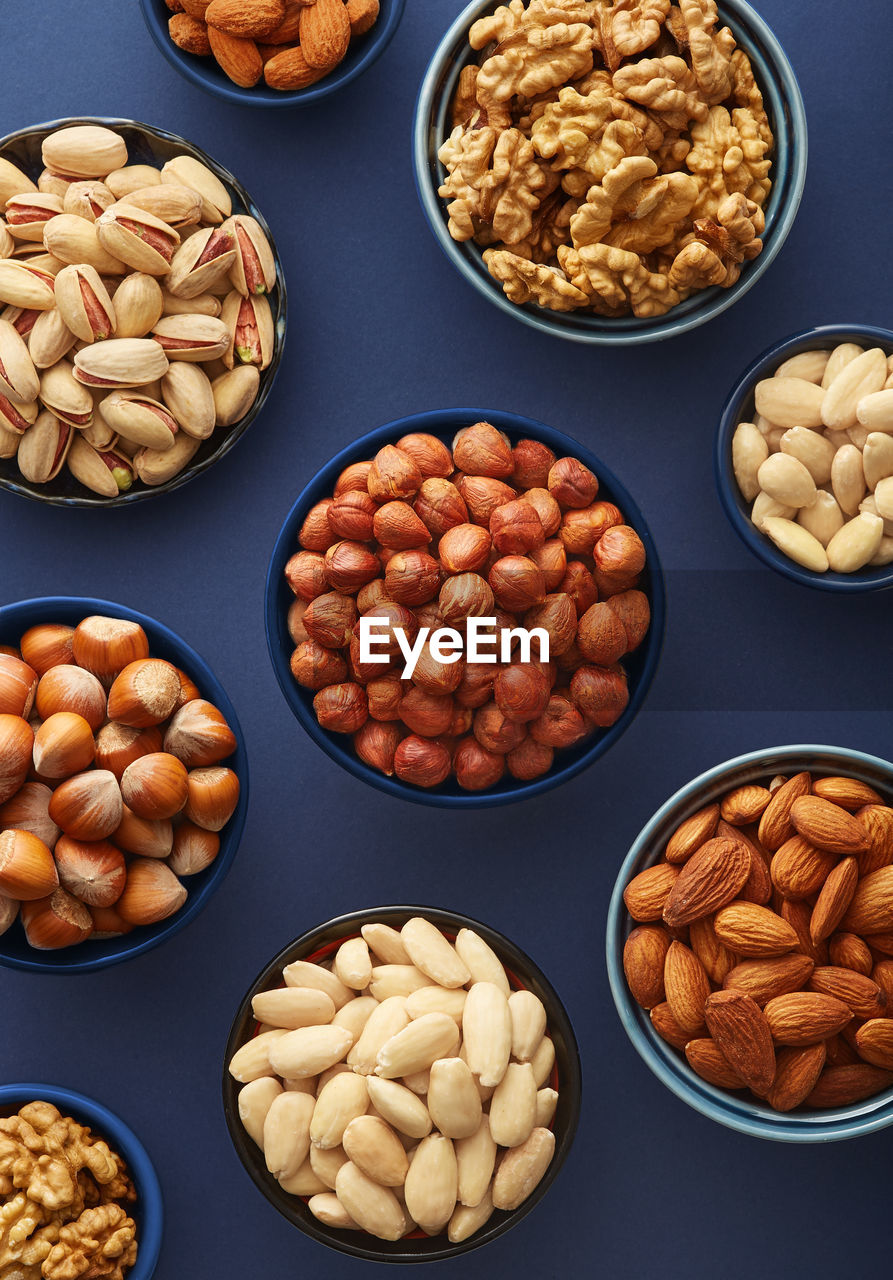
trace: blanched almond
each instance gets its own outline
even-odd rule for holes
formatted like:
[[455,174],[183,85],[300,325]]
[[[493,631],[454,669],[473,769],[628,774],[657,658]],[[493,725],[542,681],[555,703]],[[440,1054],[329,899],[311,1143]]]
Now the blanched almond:
[[757,475],[759,488],[781,503],[798,508],[810,505],[816,498],[816,484],[811,474],[804,464],[796,458],[784,453],[776,453],[767,458],[759,467]]
[[413,917],[402,927],[401,936],[413,963],[420,971],[437,984],[449,988],[459,988],[472,979],[469,970],[454,948],[439,930],[423,917]]
[[310,1145],[310,1125],[316,1101],[306,1093],[282,1092],[273,1099],[263,1123],[263,1151],[268,1170],[279,1180],[288,1179],[296,1174],[308,1156]]
[[540,999],[532,991],[522,990],[511,993],[508,1000],[512,1024],[512,1056],[521,1062],[529,1062],[533,1057],[546,1030],[547,1018],[545,1007]]
[[348,1071],[332,1077],[320,1092],[316,1100],[309,1131],[310,1139],[314,1145],[325,1149],[340,1146],[345,1130],[355,1118],[364,1115],[368,1108],[369,1096],[364,1076]]
[[458,1177],[458,1198],[461,1204],[472,1207],[480,1203],[486,1196],[495,1165],[497,1145],[491,1134],[488,1115],[482,1115],[480,1125],[474,1134],[455,1143]]
[[778,427],[787,428],[799,425],[816,429],[822,426],[822,405],[824,397],[822,388],[800,377],[773,377],[757,382],[755,389],[755,404],[757,412]]
[[841,573],[853,572],[867,564],[877,552],[883,537],[884,524],[882,519],[867,512],[861,512],[835,533],[827,546],[827,559],[832,570]]
[[492,1199],[488,1191],[476,1206],[470,1207],[461,1204],[456,1207],[448,1225],[448,1238],[451,1243],[459,1243],[467,1239],[487,1223],[494,1210]]
[[274,1099],[282,1093],[282,1087],[278,1080],[269,1075],[254,1080],[244,1085],[238,1095],[238,1110],[240,1119],[247,1133],[259,1147],[263,1147],[263,1130],[264,1122]]
[[415,1222],[429,1235],[439,1231],[449,1222],[456,1204],[458,1188],[458,1173],[455,1151],[451,1140],[438,1134],[431,1134],[422,1140],[412,1157],[404,1186],[406,1207]]
[[258,1034],[248,1041],[237,1050],[230,1061],[228,1069],[233,1078],[241,1083],[249,1083],[259,1078],[273,1075],[273,1070],[269,1056],[270,1050],[277,1040],[288,1033],[283,1030],[272,1030]]
[[378,922],[362,925],[361,933],[370,948],[380,960],[386,964],[408,965],[411,961],[399,932],[388,925]]
[[348,1160],[338,1170],[335,1187],[337,1197],[349,1215],[360,1228],[381,1239],[399,1240],[405,1232],[407,1225],[401,1205],[393,1191],[375,1182]]
[[437,984],[413,965],[387,964],[373,967],[369,989],[371,995],[381,1002],[394,996],[405,997],[421,987]]
[[510,986],[502,963],[489,944],[473,930],[464,927],[457,935],[455,946],[458,954],[468,969],[472,982],[488,981],[499,987],[508,998],[510,991]]
[[448,1014],[432,1013],[418,1018],[383,1044],[377,1053],[375,1074],[387,1079],[397,1078],[429,1068],[437,1059],[453,1052],[459,1044],[459,1032],[455,1022]]
[[453,1139],[464,1139],[477,1132],[481,1122],[482,1106],[472,1073],[466,1063],[459,1057],[437,1059],[431,1066],[427,1099],[427,1107],[433,1123],[444,1136]]
[[821,573],[827,571],[829,564],[828,556],[821,542],[803,527],[793,521],[767,516],[762,523],[762,530],[779,549],[788,557],[812,572]]
[[343,1027],[330,1025],[326,1026],[311,1026],[289,1031],[273,1045],[270,1051],[270,1064],[277,1073],[287,1079],[299,1079],[317,1075],[341,1060],[353,1044],[353,1035]]
[[375,1070],[378,1052],[386,1042],[408,1025],[410,1020],[404,996],[387,997],[371,1014],[356,1043],[347,1055],[347,1063],[355,1070],[365,1076],[371,1075]]
[[344,942],[336,952],[333,962],[333,973],[344,985],[355,991],[362,991],[369,985],[372,975],[372,965],[367,944],[363,938],[352,938]]
[[411,1139],[418,1140],[430,1133],[432,1126],[431,1117],[425,1105],[416,1094],[399,1082],[370,1075],[367,1079],[369,1096],[377,1112],[398,1131]]
[[495,1142],[500,1146],[511,1148],[519,1146],[526,1141],[535,1126],[537,1103],[537,1089],[530,1063],[512,1063],[508,1065],[505,1075],[491,1098],[489,1117],[491,1134]]
[[306,988],[291,988],[287,987],[259,993],[252,998],[252,1009],[257,1019],[272,1026],[291,1030],[306,1026],[324,1024],[331,1022],[336,1009],[330,997],[322,991]]
[[372,1115],[361,1115],[351,1120],[344,1131],[343,1147],[347,1156],[360,1170],[379,1184],[391,1187],[402,1186],[409,1167],[409,1162],[403,1147],[397,1135],[383,1118]]
[[468,992],[461,988],[453,989],[433,985],[420,988],[409,995],[406,999],[406,1007],[411,1019],[415,1019],[427,1013],[438,1012],[449,1014],[461,1026],[464,1007]]
[[821,405],[821,420],[825,426],[833,430],[844,430],[854,426],[857,421],[857,407],[860,400],[869,395],[882,389],[887,375],[887,354],[880,348],[873,348],[864,352],[846,365],[827,386]]
[[485,1086],[496,1086],[502,1080],[511,1055],[512,1035],[511,1015],[507,999],[499,987],[490,982],[478,982],[471,985],[463,1015],[463,1045],[469,1068]]
[[732,463],[736,481],[745,501],[752,501],[760,491],[760,484],[757,475],[760,467],[769,456],[769,445],[754,424],[743,422],[737,426],[732,439]]
[[524,1202],[542,1179],[552,1159],[555,1147],[555,1137],[551,1130],[537,1126],[532,1132],[525,1143],[508,1151],[496,1172],[492,1189],[493,1207],[506,1210],[516,1209]]
[[354,992],[344,985],[327,969],[307,961],[295,961],[283,968],[283,978],[287,986],[311,988],[325,992],[332,1000],[337,1010],[354,997]]

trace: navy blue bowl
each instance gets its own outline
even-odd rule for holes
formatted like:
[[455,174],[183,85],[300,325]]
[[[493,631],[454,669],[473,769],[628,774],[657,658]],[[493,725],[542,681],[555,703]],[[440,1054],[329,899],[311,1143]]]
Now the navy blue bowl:
[[125,1160],[137,1193],[137,1201],[129,1210],[137,1226],[138,1257],[135,1265],[127,1274],[127,1280],[150,1280],[155,1272],[161,1248],[163,1227],[163,1202],[161,1188],[154,1167],[143,1145],[130,1128],[117,1116],[101,1104],[78,1092],[54,1085],[30,1083],[0,1084],[0,1114],[9,1117],[29,1102],[42,1101],[52,1104],[63,1114],[88,1127]]
[[268,238],[276,265],[277,283],[269,298],[274,324],[274,353],[270,365],[261,372],[257,397],[245,415],[231,427],[217,427],[211,437],[201,442],[191,462],[177,475],[163,484],[149,486],[137,481],[135,487],[112,498],[100,497],[79,483],[64,466],[57,477],[43,485],[27,481],[19,472],[15,459],[0,459],[0,487],[34,500],[58,506],[104,508],[129,506],[177,489],[208,469],[238,443],[264,406],[272,390],[283,354],[287,321],[287,300],[283,265],[266,220],[250,196],[233,175],[194,144],[166,130],[124,118],[77,116],[33,125],[0,139],[0,158],[9,159],[36,181],[43,168],[40,148],[45,137],[56,130],[78,124],[100,125],[115,130],[126,140],[130,163],[161,166],[174,156],[185,153],[202,163],[219,178],[231,195],[234,213],[245,213],[255,218]]
[[206,870],[184,879],[189,895],[178,913],[157,924],[137,927],[121,938],[85,942],[58,950],[40,951],[28,945],[20,920],[0,938],[0,964],[23,970],[48,973],[84,973],[111,966],[153,949],[180,931],[200,913],[227,875],[237,851],[247,815],[248,801],[248,762],[244,738],[232,702],[204,659],[166,626],[128,607],[101,599],[63,596],[37,598],[0,607],[0,644],[16,645],[26,630],[40,623],[57,622],[75,626],[85,617],[98,614],[139,622],[147,634],[152,655],[166,660],[183,669],[194,680],[203,697],[215,704],[225,717],[238,742],[233,755],[221,763],[233,769],[239,777],[240,793],[236,810],[220,834],[220,848],[216,858]]
[[[472,809],[503,804],[536,796],[577,775],[608,750],[627,729],[641,707],[656,670],[663,639],[665,612],[664,584],[656,547],[640,510],[624,486],[600,460],[572,438],[536,420],[500,410],[461,408],[424,412],[399,419],[366,434],[341,451],[314,476],[290,510],[275,545],[268,570],[265,595],[265,622],[268,647],[274,670],[288,705],[310,737],[337,763],[359,779],[393,796],[433,806]],[[507,434],[513,442],[524,437],[540,440],[560,456],[577,456],[599,479],[599,497],[616,504],[643,541],[648,557],[641,588],[650,600],[652,619],[648,634],[639,648],[622,661],[628,676],[630,699],[626,710],[614,725],[595,734],[579,746],[556,752],[556,762],[548,773],[530,783],[508,778],[484,793],[463,792],[453,777],[430,791],[387,777],[363,762],[354,751],[349,736],[326,731],[318,724],[313,708],[314,692],[296,684],[288,663],[294,646],[287,629],[287,611],[294,598],[283,576],[287,560],[298,550],[298,533],[311,506],[331,494],[340,472],[353,462],[373,457],[380,448],[411,432],[432,433],[450,446],[456,431],[483,419]]]
[[780,1113],[748,1094],[729,1092],[708,1084],[690,1068],[683,1054],[675,1050],[656,1033],[647,1012],[630,995],[623,969],[623,948],[634,925],[621,896],[630,880],[643,869],[660,861],[670,835],[682,821],[734,788],[769,779],[779,773],[792,774],[803,770],[860,779],[883,795],[887,804],[893,803],[893,763],[858,751],[833,746],[791,745],[750,752],[712,768],[682,787],[656,812],[637,837],[622,866],[614,888],[608,914],[606,948],[608,974],[613,998],[624,1029],[644,1062],[677,1097],[707,1117],[739,1132],[766,1139],[795,1143],[825,1142],[870,1133],[893,1123],[893,1088],[849,1107]]
[[[313,929],[288,944],[253,981],[235,1016],[225,1051],[222,1086],[224,1114],[234,1147],[253,1182],[269,1201],[288,1221],[316,1240],[336,1250],[371,1261],[391,1263],[427,1262],[459,1256],[492,1241],[512,1228],[541,1202],[556,1178],[570,1150],[578,1124],[582,1098],[582,1075],[578,1046],[568,1014],[548,979],[524,951],[491,927],[459,913],[426,906],[393,905],[351,912],[337,917]],[[361,925],[375,921],[399,929],[409,918],[422,915],[453,939],[461,928],[473,929],[490,945],[504,965],[513,989],[528,989],[538,996],[547,1010],[548,1032],[555,1046],[555,1068],[549,1084],[558,1091],[558,1101],[552,1126],[556,1139],[554,1155],[543,1178],[525,1202],[515,1211],[495,1211],[486,1225],[465,1241],[454,1245],[443,1234],[430,1237],[417,1232],[396,1242],[384,1241],[362,1232],[336,1229],[323,1224],[310,1213],[306,1200],[286,1193],[268,1171],[261,1151],[246,1132],[238,1114],[238,1095],[242,1086],[229,1074],[228,1065],[236,1050],[254,1036],[257,1024],[250,1005],[255,994],[282,986],[282,968],[296,959],[322,963],[347,939],[359,935]]]
[[354,40],[345,58],[334,71],[318,82],[303,89],[288,91],[271,90],[263,81],[251,88],[242,88],[228,78],[212,57],[200,57],[186,52],[175,45],[169,35],[168,22],[172,15],[164,0],[140,0],[144,20],[159,50],[171,65],[194,85],[230,103],[263,107],[300,107],[319,101],[353,81],[374,63],[392,40],[403,13],[406,0],[380,0],[380,14],[375,24],[367,34]]
[[495,0],[473,0],[447,30],[426,71],[417,102],[413,138],[413,156],[416,185],[424,214],[441,248],[463,277],[483,296],[507,314],[544,333],[590,344],[630,345],[673,337],[697,327],[729,308],[757,282],[778,254],[794,222],[805,183],[808,143],[806,117],[798,82],[783,49],[767,24],[745,0],[718,0],[719,21],[730,27],[739,46],[749,55],[775,138],[771,192],[764,209],[766,221],[763,252],[743,269],[739,281],[729,289],[713,287],[697,292],[663,316],[650,319],[627,316],[610,318],[579,311],[559,313],[532,304],[518,305],[510,301],[484,265],[481,248],[472,241],[458,243],[448,231],[445,202],[436,192],[446,176],[436,152],[449,135],[449,108],[462,68],[479,57],[468,45],[468,31],[475,20],[496,8]]
[[745,501],[738,487],[732,464],[732,438],[738,423],[754,420],[754,390],[757,382],[772,375],[782,362],[802,352],[817,349],[832,349],[843,342],[854,342],[867,347],[879,346],[893,354],[893,331],[867,325],[840,324],[823,326],[801,331],[770,346],[745,371],[729,395],[723,410],[715,444],[714,469],[720,500],[734,530],[751,551],[768,566],[793,581],[802,585],[832,592],[859,593],[893,588],[893,564],[874,568],[867,567],[850,574],[832,572],[816,573],[799,565],[781,552],[770,539],[753,525],[750,519],[751,504]]

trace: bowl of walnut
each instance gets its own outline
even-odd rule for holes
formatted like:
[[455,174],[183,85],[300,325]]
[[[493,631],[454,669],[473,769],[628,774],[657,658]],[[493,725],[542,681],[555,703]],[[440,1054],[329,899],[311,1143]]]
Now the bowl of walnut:
[[724,311],[754,285],[778,253],[796,216],[806,175],[807,129],[801,94],[793,71],[776,37],[745,0],[684,0],[672,8],[668,0],[515,0],[498,8],[489,0],[475,0],[445,34],[427,70],[417,104],[413,141],[416,183],[424,213],[442,249],[467,281],[500,309],[543,332],[582,342],[625,345],[667,338],[688,331]]

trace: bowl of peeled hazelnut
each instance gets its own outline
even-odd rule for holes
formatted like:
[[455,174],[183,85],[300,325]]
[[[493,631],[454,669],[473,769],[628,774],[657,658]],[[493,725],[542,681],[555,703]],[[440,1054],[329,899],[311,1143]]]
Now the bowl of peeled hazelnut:
[[332,459],[303,491],[286,519],[271,559],[266,592],[267,640],[279,684],[293,712],[317,744],[350,773],[393,795],[435,805],[475,807],[526,798],[577,774],[612,746],[637,714],[653,676],[661,647],[664,607],[662,579],[654,544],[633,499],[601,462],[564,434],[533,420],[500,411],[456,409],[417,414],[372,431]]
[[23,970],[83,972],[111,965],[156,946],[191,921],[218,888],[235,857],[247,809],[247,760],[241,730],[227,695],[201,657],[162,624],[117,604],[81,597],[50,597],[3,606],[0,616],[0,962]]
[[487,1243],[509,1230],[542,1201],[570,1150],[579,1117],[582,1086],[576,1038],[559,996],[533,960],[496,930],[451,910],[397,905],[352,912],[316,927],[287,945],[256,978],[236,1014],[227,1045],[222,1098],[233,1145],[256,1186],[291,1224],[331,1248],[372,1261],[411,1263],[454,1257]]

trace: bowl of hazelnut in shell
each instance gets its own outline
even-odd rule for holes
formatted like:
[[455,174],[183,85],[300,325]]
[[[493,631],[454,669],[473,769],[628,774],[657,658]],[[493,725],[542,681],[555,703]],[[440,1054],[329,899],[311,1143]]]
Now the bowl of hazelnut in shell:
[[[631,496],[600,460],[570,438],[539,422],[504,411],[459,408],[412,415],[372,431],[335,456],[304,489],[286,519],[270,560],[265,599],[267,641],[285,701],[316,744],[351,774],[396,797],[447,807],[475,808],[528,798],[576,775],[611,747],[638,713],[656,669],[663,635],[665,589],[651,534]],[[374,627],[377,647],[362,645]]]

